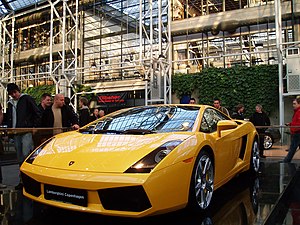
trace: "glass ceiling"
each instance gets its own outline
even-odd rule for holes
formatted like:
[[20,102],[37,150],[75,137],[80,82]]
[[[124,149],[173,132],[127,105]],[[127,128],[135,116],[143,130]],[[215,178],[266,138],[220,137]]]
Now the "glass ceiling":
[[21,9],[35,4],[39,2],[43,1],[45,0],[0,0],[0,16],[2,16],[12,11],[17,11]]

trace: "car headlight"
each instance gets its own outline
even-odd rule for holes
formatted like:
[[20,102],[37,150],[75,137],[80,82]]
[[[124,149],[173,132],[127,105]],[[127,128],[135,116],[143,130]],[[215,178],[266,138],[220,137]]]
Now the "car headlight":
[[126,170],[125,173],[148,173],[164,158],[174,149],[180,144],[183,142],[180,140],[173,140],[175,141],[170,141],[165,143],[144,157],[139,161]]
[[26,159],[26,162],[32,164],[35,159],[40,153],[47,144],[55,138],[53,137],[51,138],[50,138],[47,140],[36,149],[32,152],[30,156]]

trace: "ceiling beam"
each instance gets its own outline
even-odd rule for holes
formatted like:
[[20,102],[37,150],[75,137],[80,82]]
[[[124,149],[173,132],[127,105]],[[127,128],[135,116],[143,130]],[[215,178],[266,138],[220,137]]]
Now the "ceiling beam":
[[0,0],[4,6],[7,10],[12,10],[12,9],[9,4],[8,4],[6,0]]

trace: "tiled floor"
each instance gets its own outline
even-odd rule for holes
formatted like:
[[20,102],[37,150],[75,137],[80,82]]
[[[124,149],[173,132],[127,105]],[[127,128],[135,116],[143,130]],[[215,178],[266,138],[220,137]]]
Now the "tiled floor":
[[[287,155],[287,151],[286,150],[290,147],[286,145],[275,145],[269,150],[265,150],[264,153],[267,157],[272,157],[282,159]],[[300,152],[298,149],[293,158],[295,160],[300,160]]]

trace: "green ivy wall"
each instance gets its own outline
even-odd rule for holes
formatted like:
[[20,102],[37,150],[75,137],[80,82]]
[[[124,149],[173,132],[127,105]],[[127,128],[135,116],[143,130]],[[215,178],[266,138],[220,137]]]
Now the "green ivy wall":
[[189,74],[175,74],[172,78],[172,92],[175,93],[178,98],[180,98],[184,95],[190,95],[193,93],[197,93],[198,100],[199,104],[212,104],[213,99],[218,96],[222,101],[222,105],[233,111],[236,105],[240,103],[245,104],[246,116],[252,115],[256,104],[261,104],[267,113],[272,114],[278,107],[278,101],[279,97],[278,88],[278,65],[258,65],[260,66],[246,67],[238,66],[240,67],[222,68],[208,68],[199,73]]
[[[213,99],[218,96],[222,101],[222,105],[233,111],[236,105],[240,103],[244,104],[246,109],[246,116],[252,115],[256,104],[261,104],[267,113],[272,114],[278,107],[278,65],[259,65],[261,66],[247,67],[234,67],[225,69],[221,68],[208,68],[199,73],[189,74],[175,74],[172,78],[172,90],[179,99],[184,95],[191,95],[192,93],[196,93],[197,101],[200,104],[212,104]],[[46,85],[28,88],[23,92],[30,94],[39,104],[42,93],[46,93],[55,94],[55,86],[49,86]],[[89,87],[81,86],[77,88],[77,92],[90,91]],[[90,100],[94,95],[91,94],[84,95]]]

